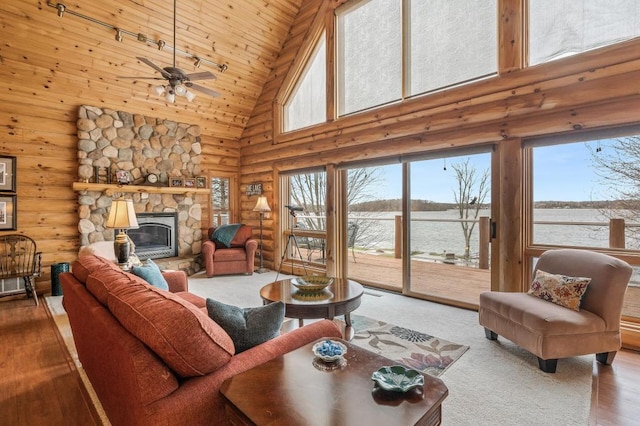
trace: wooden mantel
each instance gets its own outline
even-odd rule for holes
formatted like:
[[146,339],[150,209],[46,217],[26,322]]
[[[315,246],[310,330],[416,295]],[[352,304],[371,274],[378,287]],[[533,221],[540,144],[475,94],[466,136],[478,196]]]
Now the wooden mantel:
[[108,195],[112,195],[115,193],[144,193],[167,194],[181,194],[186,196],[190,196],[198,194],[209,194],[210,189],[206,188],[169,187],[146,186],[138,185],[126,185],[112,184],[94,183],[74,182],[72,187],[74,191],[78,192],[87,191],[92,191],[103,192]]

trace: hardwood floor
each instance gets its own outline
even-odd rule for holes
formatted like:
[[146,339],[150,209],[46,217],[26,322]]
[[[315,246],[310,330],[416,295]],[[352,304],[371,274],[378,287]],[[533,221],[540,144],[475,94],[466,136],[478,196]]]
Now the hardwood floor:
[[31,299],[27,300],[23,297],[17,298],[5,298],[0,300],[0,334],[1,338],[0,351],[0,425],[22,426],[45,425],[87,426],[100,424],[99,418],[95,412],[72,360],[43,301],[36,307]]
[[[22,298],[0,299],[0,334],[2,341],[0,348],[0,425],[101,425],[99,417],[93,408],[79,376],[44,303],[36,308],[32,301]],[[640,352],[625,350],[619,352],[612,366],[605,366],[594,363],[594,378],[590,426],[636,426],[640,417]]]

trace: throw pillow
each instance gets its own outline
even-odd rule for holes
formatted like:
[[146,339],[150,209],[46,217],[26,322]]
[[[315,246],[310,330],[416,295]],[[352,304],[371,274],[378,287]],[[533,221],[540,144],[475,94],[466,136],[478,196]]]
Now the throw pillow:
[[144,265],[140,266],[133,266],[131,270],[133,274],[143,279],[153,286],[163,290],[169,291],[169,287],[167,282],[163,276],[158,266],[149,258]]
[[581,277],[573,277],[562,275],[549,273],[537,269],[535,277],[529,289],[528,294],[579,312],[582,298],[586,291],[589,283],[591,282],[591,278]]
[[285,307],[284,303],[279,301],[259,307],[247,308],[242,308],[222,303],[208,298],[206,301],[207,310],[209,317],[219,325],[228,333],[235,345],[235,354],[239,353],[258,345],[278,336],[284,319]]

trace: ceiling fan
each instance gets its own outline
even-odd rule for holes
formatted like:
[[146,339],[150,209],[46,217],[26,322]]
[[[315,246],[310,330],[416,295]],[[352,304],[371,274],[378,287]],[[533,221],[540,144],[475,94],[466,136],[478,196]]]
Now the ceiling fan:
[[[167,80],[168,84],[156,86],[153,89],[158,96],[164,95],[167,101],[173,103],[176,96],[185,96],[190,103],[194,99],[196,95],[188,89],[193,89],[213,97],[217,97],[222,96],[216,91],[194,83],[193,80],[209,80],[218,78],[214,74],[208,71],[188,74],[176,66],[176,0],[174,0],[173,9],[173,66],[163,68],[155,64],[147,58],[141,57],[137,57],[137,59],[160,73],[161,77],[120,77],[118,78],[137,79]],[[164,43],[159,44],[161,50]]]

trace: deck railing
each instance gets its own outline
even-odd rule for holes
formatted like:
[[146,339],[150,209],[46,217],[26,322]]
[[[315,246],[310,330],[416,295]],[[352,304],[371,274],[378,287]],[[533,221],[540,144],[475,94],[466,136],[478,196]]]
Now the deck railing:
[[[477,258],[477,267],[481,269],[489,269],[490,259],[491,221],[489,217],[483,216],[476,219],[453,219],[431,218],[411,218],[412,222],[457,223],[467,222],[477,224],[478,251],[473,257],[475,266]],[[627,222],[621,218],[613,218],[606,222],[582,222],[560,221],[534,221],[534,225],[551,226],[572,226],[609,227],[609,248],[626,248],[626,238],[625,233],[626,229],[631,227],[638,228],[640,224]],[[349,217],[349,221],[359,221],[394,222],[393,241],[394,258],[402,258],[402,215],[396,215],[392,217],[364,217],[360,216]],[[314,230],[296,230],[296,234],[322,240],[326,237],[326,232]],[[443,257],[443,263],[456,263],[452,253],[446,253]],[[318,216],[308,216],[309,218],[318,219]],[[299,215],[299,219],[307,217]]]

